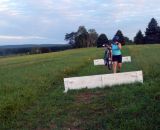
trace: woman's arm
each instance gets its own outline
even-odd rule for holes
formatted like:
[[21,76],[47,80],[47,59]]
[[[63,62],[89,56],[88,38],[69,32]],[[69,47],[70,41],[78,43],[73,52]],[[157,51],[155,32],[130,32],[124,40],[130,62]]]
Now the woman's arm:
[[121,43],[118,43],[118,46],[121,51],[122,47]]
[[122,46],[120,42],[116,42],[118,46],[118,47],[121,51],[122,47]]

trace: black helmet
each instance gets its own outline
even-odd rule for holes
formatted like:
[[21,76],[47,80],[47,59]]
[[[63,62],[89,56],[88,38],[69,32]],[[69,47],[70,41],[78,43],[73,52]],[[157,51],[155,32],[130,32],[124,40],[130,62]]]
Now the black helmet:
[[114,36],[113,41],[114,42],[119,41],[119,36]]

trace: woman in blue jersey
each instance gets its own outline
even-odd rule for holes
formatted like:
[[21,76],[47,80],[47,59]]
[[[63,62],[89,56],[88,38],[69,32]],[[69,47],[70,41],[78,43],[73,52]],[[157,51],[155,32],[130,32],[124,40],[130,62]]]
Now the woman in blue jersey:
[[[121,52],[122,46],[120,42],[117,41],[119,41],[119,37],[117,36],[116,35],[113,39],[112,48],[112,55],[113,69],[113,73],[120,72],[122,65],[122,56]],[[118,65],[118,70],[117,68]]]

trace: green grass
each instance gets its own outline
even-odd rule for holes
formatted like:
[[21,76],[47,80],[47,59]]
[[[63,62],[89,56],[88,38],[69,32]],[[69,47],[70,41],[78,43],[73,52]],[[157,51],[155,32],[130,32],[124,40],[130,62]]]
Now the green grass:
[[98,74],[111,73],[103,66],[93,66],[93,59],[103,57],[103,49],[91,48],[71,50],[60,52],[36,55],[23,56],[0,58],[0,130],[68,130],[69,128],[72,130],[156,130],[160,129],[160,76],[160,59],[158,58],[160,54],[160,45],[152,45],[138,46],[132,45],[134,46],[125,46],[123,49],[123,55],[131,55],[132,59],[132,63],[127,63],[123,64],[122,72],[126,71],[143,70],[144,78],[144,84],[133,84],[116,86],[112,88],[94,89],[86,89],[70,91],[67,94],[63,93],[64,89],[63,82],[64,77],[78,76]]

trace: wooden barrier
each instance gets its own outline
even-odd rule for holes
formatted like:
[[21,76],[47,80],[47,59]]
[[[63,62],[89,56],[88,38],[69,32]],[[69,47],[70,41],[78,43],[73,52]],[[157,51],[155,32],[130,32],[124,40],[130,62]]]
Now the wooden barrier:
[[[97,59],[95,60],[94,61],[94,65],[104,65],[104,59]],[[131,62],[131,56],[124,56],[126,57],[122,57],[122,63],[129,62]]]
[[65,93],[66,92],[69,90],[75,89],[90,88],[88,89],[92,88],[101,87],[110,86],[124,84],[133,83],[138,82],[143,83],[143,75],[142,71],[135,71],[131,72],[127,72],[121,73],[110,74],[96,75],[88,76],[78,77],[64,78]]

